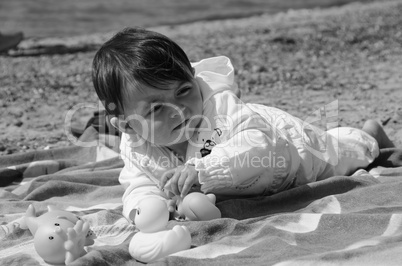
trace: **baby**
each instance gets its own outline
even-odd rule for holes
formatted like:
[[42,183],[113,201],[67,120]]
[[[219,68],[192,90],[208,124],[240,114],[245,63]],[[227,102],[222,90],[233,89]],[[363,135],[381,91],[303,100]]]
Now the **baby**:
[[134,220],[137,203],[145,197],[157,197],[165,199],[170,211],[174,212],[177,196],[183,197],[192,190],[216,194],[218,198],[269,195],[297,186],[338,175],[348,175],[360,168],[365,168],[379,155],[379,148],[394,146],[380,125],[370,119],[361,130],[347,127],[341,127],[323,131],[279,109],[251,103],[244,103],[234,94],[238,89],[234,79],[234,69],[229,59],[223,56],[208,58],[192,64],[182,49],[170,39],[158,33],[138,28],[128,28],[118,33],[103,45],[96,54],[93,63],[93,82],[98,96],[111,116],[110,123],[122,132],[120,151],[125,164],[118,181],[126,188],[123,197],[123,213],[129,220]]

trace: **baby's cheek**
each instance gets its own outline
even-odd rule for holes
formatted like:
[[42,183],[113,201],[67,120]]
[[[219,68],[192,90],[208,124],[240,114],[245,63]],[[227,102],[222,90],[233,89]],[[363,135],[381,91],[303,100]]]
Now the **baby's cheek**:
[[130,123],[130,125],[135,132],[141,136],[145,138],[145,135],[149,135],[149,129],[150,127],[149,123],[145,120],[131,120]]
[[171,136],[171,132],[169,132],[168,127],[166,124],[159,121],[150,124],[149,125],[147,129],[143,131],[143,137],[152,143],[163,145],[166,145],[169,140]]

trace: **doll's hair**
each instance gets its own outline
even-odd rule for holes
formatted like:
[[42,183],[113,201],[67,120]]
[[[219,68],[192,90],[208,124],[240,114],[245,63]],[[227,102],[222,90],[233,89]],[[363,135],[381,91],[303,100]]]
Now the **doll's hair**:
[[171,81],[190,81],[192,78],[191,64],[187,56],[180,46],[169,38],[162,34],[140,28],[125,28],[101,46],[94,57],[92,69],[92,79],[94,87],[99,98],[105,107],[106,111],[111,115],[117,116],[123,113],[122,99],[127,81],[139,88],[142,84],[156,88],[162,88]]

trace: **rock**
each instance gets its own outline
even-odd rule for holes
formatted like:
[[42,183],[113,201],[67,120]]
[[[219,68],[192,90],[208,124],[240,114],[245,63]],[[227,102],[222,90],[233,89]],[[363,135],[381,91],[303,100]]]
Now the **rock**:
[[254,65],[252,68],[252,72],[254,73],[261,72],[266,72],[267,70],[265,66]]
[[402,123],[402,107],[398,107],[398,109],[397,107],[392,118],[392,122],[395,123]]
[[4,100],[0,99],[0,107],[7,107],[7,102]]
[[394,143],[396,147],[401,147],[402,143],[402,129],[399,130],[394,134],[393,139],[392,137]]
[[388,124],[388,123],[391,119],[391,117],[387,116],[385,116],[380,119],[382,125],[384,126]]
[[10,116],[11,115],[15,117],[18,118],[22,117],[24,113],[22,108],[16,107],[12,108],[9,108],[8,112]]
[[21,120],[17,120],[14,124],[15,126],[20,127],[24,124],[23,123]]
[[294,45],[296,44],[296,40],[294,38],[283,36],[280,36],[273,38],[271,41],[275,43],[278,43],[286,45]]
[[363,84],[359,87],[363,90],[369,90],[373,88],[374,87],[370,84]]
[[12,154],[16,152],[18,150],[9,148],[5,150],[6,155]]

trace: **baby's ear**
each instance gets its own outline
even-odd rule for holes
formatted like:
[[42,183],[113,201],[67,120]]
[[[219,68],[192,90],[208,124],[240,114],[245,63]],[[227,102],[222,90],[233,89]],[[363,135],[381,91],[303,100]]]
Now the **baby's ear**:
[[110,124],[114,127],[120,131],[124,133],[131,134],[135,133],[134,131],[125,120],[122,120],[116,117],[112,117],[110,120]]

